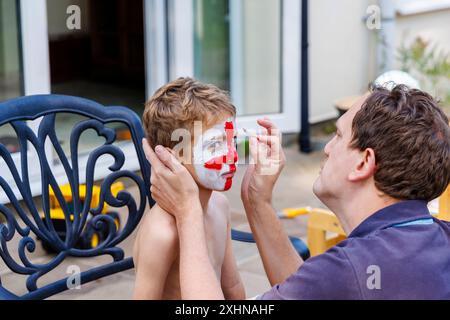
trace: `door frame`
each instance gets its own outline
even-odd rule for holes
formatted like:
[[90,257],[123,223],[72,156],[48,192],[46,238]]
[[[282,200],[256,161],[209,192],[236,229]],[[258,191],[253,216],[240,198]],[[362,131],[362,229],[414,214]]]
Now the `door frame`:
[[[301,53],[301,2],[297,0],[282,0],[282,9],[281,25],[282,33],[282,57],[281,65],[282,71],[281,102],[281,111],[277,113],[242,116],[237,117],[238,126],[256,130],[256,119],[266,116],[273,120],[283,133],[293,133],[299,132],[301,128],[300,107],[301,67],[300,63]],[[168,59],[171,67],[170,78],[174,79],[182,76],[194,76],[194,14],[193,10],[194,4],[193,0],[169,0],[169,13],[171,30],[169,30],[170,46],[173,52]],[[235,77],[231,84],[233,99],[238,102],[241,95],[237,89],[239,79]],[[236,68],[238,68],[239,60],[234,49],[231,53],[231,58]],[[233,3],[240,0],[231,0],[231,14],[239,15],[239,11]],[[231,26],[230,32],[239,32],[239,26]]]
[[[44,94],[50,93],[50,78],[48,52],[47,13],[46,4],[46,0],[18,0],[18,16],[20,20],[20,49],[22,69],[23,95]],[[30,189],[33,196],[40,194],[40,173],[35,166],[29,166],[29,171]],[[12,177],[5,174],[6,179],[18,200],[23,199]],[[37,159],[37,155],[29,151],[32,146],[28,141],[28,163],[36,163]],[[41,119],[26,122],[32,130],[36,133]],[[0,203],[10,203],[9,199],[4,192],[0,192]],[[20,152],[11,155],[15,163],[20,163]],[[46,145],[46,152],[49,151],[48,145]]]
[[[193,0],[142,0],[144,4],[144,23],[146,78],[146,97],[151,96],[155,90],[168,81],[179,76],[194,76],[194,14]],[[271,118],[284,133],[296,132],[300,131],[300,64],[301,6],[299,0],[283,0],[283,15],[281,19],[282,27],[282,99],[281,112],[274,114],[265,114],[237,117],[238,126],[251,129],[256,127],[256,120],[264,116]],[[47,8],[47,0],[19,0],[20,8],[21,43],[23,65],[24,95],[51,93]],[[30,181],[33,195],[38,195],[40,187],[40,176],[36,176],[36,172],[30,172],[30,176],[35,174],[35,180]],[[64,183],[67,179],[61,165],[53,168],[59,183]],[[134,170],[138,168],[138,158],[129,157],[127,169]],[[107,168],[99,163],[100,170],[96,173],[96,178],[101,179],[108,173]],[[34,131],[39,126],[39,120],[29,122]],[[46,145],[47,154],[52,155],[51,145]],[[109,159],[105,159],[105,163],[109,163]],[[0,201],[5,200],[0,197]]]
[[[45,94],[51,94],[50,66],[47,9],[47,0],[19,0],[22,63],[23,67],[23,79],[24,95]],[[144,4],[144,19],[145,25],[144,35],[145,39],[146,85],[147,96],[158,87],[167,81],[167,63],[163,63],[167,56],[165,43],[166,31],[166,20],[165,8],[160,0],[142,0]],[[130,170],[139,170],[139,161],[134,151],[134,147],[131,143],[123,146],[122,150],[128,156],[123,169]],[[33,197],[41,194],[41,180],[40,171],[30,166],[30,187]],[[113,159],[109,157],[102,157],[98,159],[94,180],[103,179],[109,172],[108,167]],[[58,165],[53,161],[48,161],[58,183],[63,185],[69,181],[62,165]],[[40,123],[40,118],[29,122],[30,127],[36,132]],[[49,141],[46,145],[47,159],[52,159],[53,153],[51,145]],[[4,193],[0,193],[0,203],[8,203],[9,200]],[[79,164],[86,163],[87,156],[79,156]],[[16,187],[12,188],[19,201],[22,198]],[[20,154],[12,154],[16,163],[20,162]],[[80,175],[80,183],[85,183],[85,176]],[[80,171],[84,173],[85,169],[81,164]],[[29,156],[29,163],[33,162]],[[14,181],[9,184],[15,186]],[[28,147],[33,148],[30,142]]]

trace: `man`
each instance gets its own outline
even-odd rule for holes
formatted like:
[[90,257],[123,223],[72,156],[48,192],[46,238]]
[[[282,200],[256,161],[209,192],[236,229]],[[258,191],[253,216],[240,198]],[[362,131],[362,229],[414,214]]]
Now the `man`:
[[[427,202],[439,196],[450,183],[450,131],[447,118],[432,97],[422,91],[410,89],[400,85],[391,90],[376,88],[355,104],[337,123],[337,133],[325,148],[326,161],[314,186],[314,192],[337,216],[347,234],[347,239],[323,254],[303,262],[291,245],[271,205],[272,190],[285,162],[275,127],[269,120],[260,120],[259,124],[267,129],[268,134],[251,139],[251,153],[258,161],[247,170],[242,186],[242,198],[250,225],[255,237],[272,289],[258,298],[265,299],[450,299],[450,224],[432,218],[427,208]],[[182,297],[188,299],[223,299],[219,283],[208,260],[203,227],[201,223],[201,207],[194,200],[197,191],[187,172],[162,148],[156,148],[156,154],[146,148],[146,153],[152,165],[152,193],[159,205],[174,213],[180,236]],[[260,158],[279,169],[271,175],[261,174],[262,166]]]

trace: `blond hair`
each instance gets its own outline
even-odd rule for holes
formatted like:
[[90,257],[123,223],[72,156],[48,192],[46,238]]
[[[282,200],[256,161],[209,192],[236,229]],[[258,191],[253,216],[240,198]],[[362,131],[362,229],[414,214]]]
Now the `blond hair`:
[[172,133],[175,130],[180,128],[187,129],[192,135],[194,121],[201,121],[207,128],[225,116],[235,117],[236,113],[236,109],[231,103],[228,94],[224,91],[213,85],[201,83],[191,78],[180,78],[167,84],[157,90],[150,100],[146,102],[143,117],[143,122],[145,133],[151,147],[153,148],[157,145],[173,148],[178,142],[171,139]]

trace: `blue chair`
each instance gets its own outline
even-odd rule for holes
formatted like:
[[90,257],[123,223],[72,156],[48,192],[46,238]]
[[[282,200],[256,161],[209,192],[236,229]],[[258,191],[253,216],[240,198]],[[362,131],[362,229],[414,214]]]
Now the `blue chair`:
[[[44,299],[69,289],[66,278],[39,287],[36,281],[56,268],[68,257],[86,258],[107,255],[111,256],[113,261],[82,272],[79,276],[80,284],[84,284],[134,267],[132,257],[125,257],[125,253],[118,245],[132,233],[138,224],[148,202],[152,207],[154,203],[150,193],[150,166],[141,147],[141,141],[144,136],[142,125],[138,115],[128,108],[115,106],[107,107],[83,98],[59,95],[38,95],[18,98],[0,103],[0,126],[9,123],[14,130],[18,140],[21,163],[21,174],[16,166],[8,149],[0,142],[0,154],[12,176],[24,201],[19,202],[12,189],[4,177],[0,176],[0,186],[10,201],[9,207],[0,203],[0,214],[5,221],[0,227],[0,255],[5,264],[12,272],[26,276],[27,293],[19,296],[3,287],[0,278],[0,299]],[[86,201],[80,201],[79,188],[80,184],[78,156],[78,145],[81,134],[90,128],[106,139],[104,144],[97,147],[89,153],[86,169]],[[106,126],[110,123],[121,123],[128,128],[139,163],[139,174],[123,169],[126,155],[118,146],[113,144],[116,139],[116,131]],[[74,125],[70,135],[70,161],[62,148],[55,131],[55,121],[57,113],[73,113],[88,118]],[[41,174],[43,220],[34,202],[30,186],[27,147],[30,142],[36,151]],[[50,140],[63,167],[72,191],[72,201],[66,202],[45,155],[45,140]],[[100,186],[99,204],[94,209],[90,207],[94,185],[94,172],[98,158],[107,153],[114,158],[114,162],[109,168],[110,172],[103,180]],[[50,218],[49,195],[50,187],[64,212],[65,237],[59,236]],[[88,223],[98,230],[106,230],[106,235],[101,243],[95,248],[81,248],[77,245]],[[51,247],[56,254],[47,262],[40,265],[29,260],[28,253],[34,252],[36,247],[36,238]],[[138,187],[139,205],[129,192],[122,190],[115,197],[111,192],[111,185],[120,178],[130,178]],[[126,207],[128,211],[128,218],[123,228],[117,230],[114,219],[109,215],[101,214],[104,204],[117,208]],[[291,239],[298,252],[305,258],[310,254],[301,239]],[[233,238],[240,241],[255,242],[250,234],[233,230]],[[26,123],[27,120],[32,120],[42,117],[36,134]],[[15,237],[20,237],[19,244],[14,247],[11,240]],[[28,209],[29,215],[24,208]]]

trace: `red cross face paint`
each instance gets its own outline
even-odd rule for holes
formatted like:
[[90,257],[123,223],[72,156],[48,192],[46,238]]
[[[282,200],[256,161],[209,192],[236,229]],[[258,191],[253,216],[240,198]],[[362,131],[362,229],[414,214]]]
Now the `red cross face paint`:
[[194,147],[193,154],[193,159],[195,171],[197,175],[199,183],[206,188],[218,191],[225,191],[230,189],[232,185],[232,180],[236,171],[236,164],[238,160],[237,150],[236,152],[235,126],[231,119],[214,126],[205,131],[199,139]]

